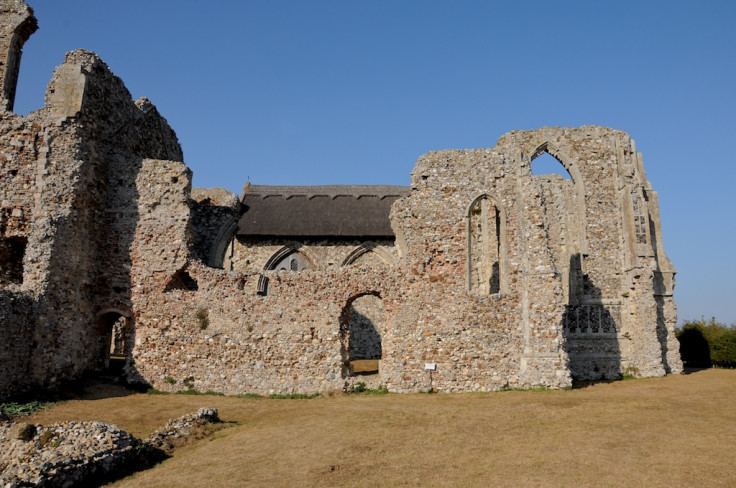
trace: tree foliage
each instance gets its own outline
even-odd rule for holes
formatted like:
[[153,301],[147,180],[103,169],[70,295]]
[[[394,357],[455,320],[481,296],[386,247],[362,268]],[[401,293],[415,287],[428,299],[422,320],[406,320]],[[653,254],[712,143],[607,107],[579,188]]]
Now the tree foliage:
[[680,344],[681,357],[686,366],[697,367],[708,367],[712,366],[732,368],[736,366],[736,328],[733,324],[729,326],[718,322],[713,318],[708,321],[702,320],[687,321],[675,332]]

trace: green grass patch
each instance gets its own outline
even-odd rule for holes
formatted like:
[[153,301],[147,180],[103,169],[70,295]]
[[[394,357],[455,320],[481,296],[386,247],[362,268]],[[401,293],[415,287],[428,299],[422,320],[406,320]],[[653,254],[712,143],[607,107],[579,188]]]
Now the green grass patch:
[[295,393],[289,394],[272,394],[268,395],[268,399],[310,399],[315,398],[321,395],[318,393],[311,394]]
[[193,389],[189,389],[185,390],[181,390],[174,392],[177,395],[202,395],[202,393],[197,390]]
[[537,386],[525,388],[515,388],[507,387],[500,390],[500,392],[549,392],[554,391],[546,386],[541,385]]
[[171,393],[165,391],[154,389],[156,388],[148,388],[150,389],[146,390],[146,394],[151,395],[168,395]]
[[188,388],[190,389],[176,391],[175,394],[180,395],[192,395],[215,396],[225,396],[225,394],[220,392],[216,392],[212,390],[208,390],[204,392],[201,392],[192,388]]
[[263,397],[264,396],[254,393],[245,393],[243,394],[239,394],[235,395],[235,398],[248,399],[262,399]]
[[26,416],[34,414],[42,410],[50,407],[56,404],[56,402],[30,401],[32,402],[20,403],[11,402],[0,404],[0,410],[6,415],[11,417],[20,416]]
[[376,395],[385,395],[389,393],[387,386],[381,385],[375,389],[368,388],[364,382],[357,382],[347,393],[353,394]]

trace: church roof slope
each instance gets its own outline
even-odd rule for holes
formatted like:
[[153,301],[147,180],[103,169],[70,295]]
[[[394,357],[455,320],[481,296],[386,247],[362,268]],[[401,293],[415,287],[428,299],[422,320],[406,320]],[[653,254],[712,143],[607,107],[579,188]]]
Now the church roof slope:
[[382,185],[275,186],[259,185],[247,185],[241,198],[241,215],[238,228],[238,235],[293,237],[393,237],[389,216],[391,206],[394,201],[409,194],[409,187]]

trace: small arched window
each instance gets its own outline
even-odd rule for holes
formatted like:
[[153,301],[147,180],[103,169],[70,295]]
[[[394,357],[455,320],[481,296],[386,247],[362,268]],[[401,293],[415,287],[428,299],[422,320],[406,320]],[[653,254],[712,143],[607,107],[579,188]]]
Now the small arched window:
[[[315,268],[312,261],[304,254],[291,245],[286,245],[271,256],[264,267],[264,272],[275,271],[279,271],[300,272],[307,269],[311,269]],[[269,281],[268,277],[263,273],[259,278],[257,286],[257,293],[264,296],[268,295]]]
[[310,269],[312,267],[310,262],[305,255],[294,249],[292,252],[282,258],[274,265],[269,269],[280,271],[285,271],[300,272],[306,269]]

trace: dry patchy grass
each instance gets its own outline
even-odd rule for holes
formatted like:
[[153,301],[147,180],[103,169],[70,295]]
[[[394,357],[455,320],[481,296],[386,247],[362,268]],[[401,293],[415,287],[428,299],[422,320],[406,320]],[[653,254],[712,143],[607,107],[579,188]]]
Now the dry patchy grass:
[[170,419],[205,405],[218,406],[222,419],[235,423],[208,438],[177,450],[174,456],[154,468],[114,483],[115,487],[356,486],[516,486],[638,486],[687,486],[736,487],[736,477],[732,468],[736,437],[736,371],[715,369],[664,378],[600,384],[578,390],[514,392],[479,394],[394,395],[372,396],[349,395],[303,400],[242,399],[211,396],[159,396],[138,394],[120,397],[69,401],[33,416],[32,421],[40,423],[73,419],[94,419],[115,423],[141,437]]

